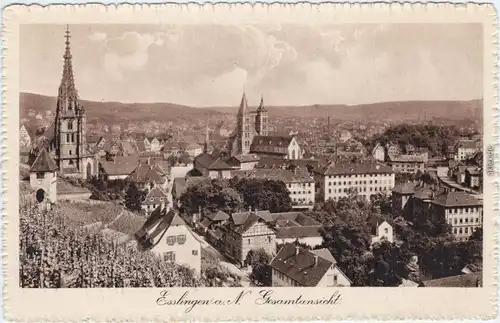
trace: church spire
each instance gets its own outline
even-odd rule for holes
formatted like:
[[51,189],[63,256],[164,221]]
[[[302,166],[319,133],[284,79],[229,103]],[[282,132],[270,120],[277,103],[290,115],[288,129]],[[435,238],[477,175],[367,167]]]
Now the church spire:
[[261,98],[260,104],[257,110],[258,111],[265,111],[263,96],[263,95],[262,93]]
[[58,109],[63,110],[60,112],[64,112],[74,110],[78,108],[77,104],[78,96],[74,81],[74,77],[72,63],[72,58],[70,46],[70,40],[71,36],[70,34],[69,25],[67,25],[65,33],[65,51],[63,56],[64,60],[63,70],[61,82],[59,87],[58,100]]
[[239,118],[243,118],[245,116],[248,104],[245,91],[244,90],[240,104],[239,110],[238,112],[238,116]]

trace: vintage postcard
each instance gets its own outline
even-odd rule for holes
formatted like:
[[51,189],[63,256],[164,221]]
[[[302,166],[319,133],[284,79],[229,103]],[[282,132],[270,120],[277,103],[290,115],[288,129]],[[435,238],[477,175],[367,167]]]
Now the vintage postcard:
[[91,5],[9,6],[3,11],[3,168],[5,318],[14,322],[105,321],[292,321],[376,319],[381,320],[416,319],[493,319],[497,312],[497,242],[498,188],[497,184],[496,13],[491,5],[414,4],[186,5]]

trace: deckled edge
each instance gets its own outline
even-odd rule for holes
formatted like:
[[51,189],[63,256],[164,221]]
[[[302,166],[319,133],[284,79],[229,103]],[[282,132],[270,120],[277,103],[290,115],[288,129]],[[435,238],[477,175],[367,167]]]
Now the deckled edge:
[[[10,4],[2,9],[2,35],[10,34],[7,26],[11,17],[16,15],[15,10],[21,7],[43,7],[45,11],[53,7],[63,7],[70,6],[76,9],[88,6],[98,7],[108,11],[124,5],[141,10],[153,7],[180,6],[184,9],[194,6],[215,10],[220,7],[225,9],[237,6],[262,7],[302,6],[307,5],[318,10],[320,6],[353,7],[387,5],[393,7],[412,7],[416,6],[461,8],[471,5],[491,7],[492,11],[491,16],[495,32],[491,35],[493,48],[492,56],[494,63],[493,79],[494,107],[483,107],[483,122],[485,122],[484,113],[485,109],[489,108],[493,109],[493,132],[493,141],[488,146],[494,146],[493,156],[495,167],[494,177],[490,183],[498,189],[493,194],[494,210],[498,215],[499,207],[498,203],[499,193],[498,188],[500,183],[498,176],[500,169],[498,152],[500,147],[498,140],[499,131],[498,112],[498,100],[499,96],[498,87],[498,48],[497,11],[494,4],[488,3],[414,2],[370,2],[366,3],[338,2],[311,3],[303,1],[294,3],[285,3],[275,2],[269,3],[257,2],[253,3],[245,2],[228,3],[224,2],[212,2],[200,3],[192,2],[179,4],[181,3],[166,2],[161,4],[132,4],[127,2],[115,4],[90,3],[86,4],[51,4],[47,5],[33,4],[29,5],[19,4]],[[6,207],[9,200],[5,198],[8,191],[6,184],[6,171],[2,168],[2,192],[1,196],[2,216],[2,257],[1,261],[3,277],[3,317],[6,321],[19,322],[14,318],[7,318],[8,306],[8,281],[6,277],[7,271],[7,236],[5,228],[9,225]],[[7,111],[8,102],[6,102],[8,88],[5,83],[9,72],[5,65],[6,52],[8,48],[8,40],[2,36],[2,125],[0,142],[2,150],[2,166],[8,158],[9,150],[4,140],[8,135],[5,127],[10,120]],[[498,227],[499,219],[497,214],[493,239],[497,242],[494,246],[494,266],[493,270],[494,286],[498,287],[498,248]],[[494,315],[485,319],[491,319],[497,316],[498,310],[498,294],[494,293],[490,298]],[[384,320],[399,321],[406,320],[419,321],[434,319],[430,317],[426,318],[396,317],[387,316]],[[272,317],[259,317],[259,321],[284,321],[283,316],[274,316]],[[311,321],[311,317],[306,316],[300,317],[287,318],[287,321]],[[363,315],[355,320],[365,320],[374,319],[371,315]],[[459,318],[460,322],[465,319],[472,320],[484,320],[484,317]],[[95,322],[91,317],[73,322]],[[42,322],[62,322],[57,317]],[[111,318],[105,318],[106,321],[115,322],[134,322],[132,321],[118,321]],[[315,321],[329,320],[329,317],[316,317]],[[236,316],[233,321],[243,321],[241,317]],[[41,322],[41,320],[34,319],[28,322]],[[145,317],[144,321],[153,322]],[[255,322],[244,319],[248,322]],[[102,321],[102,317],[97,320]]]

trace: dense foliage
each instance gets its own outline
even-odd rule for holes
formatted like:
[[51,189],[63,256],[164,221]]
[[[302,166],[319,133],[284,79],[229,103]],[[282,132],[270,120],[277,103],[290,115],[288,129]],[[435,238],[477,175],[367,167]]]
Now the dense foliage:
[[250,277],[256,282],[262,285],[267,286],[271,286],[272,282],[272,273],[269,264],[272,258],[263,248],[255,250],[253,249],[249,251],[245,260],[246,264],[252,267],[252,272]]
[[250,208],[260,210],[268,210],[271,212],[283,212],[291,210],[291,201],[288,190],[283,182],[279,181],[255,179],[243,179],[233,178],[230,180],[206,180],[189,187],[180,199],[182,207],[182,211],[188,214],[196,213],[200,211],[205,212],[212,212],[220,210],[229,213],[237,212],[241,210],[246,210]]
[[453,146],[458,138],[463,135],[457,127],[452,125],[418,124],[398,124],[389,127],[381,134],[377,134],[372,140],[372,147],[377,142],[385,145],[390,142],[398,143],[404,152],[405,145],[410,144],[416,147],[428,147],[430,155],[440,156],[448,154],[448,146]]
[[20,210],[20,286],[31,288],[81,288],[144,287],[172,287],[176,286],[191,287],[202,286],[203,282],[194,277],[191,269],[166,262],[149,252],[140,252],[131,246],[125,244],[117,245],[100,234],[81,227],[72,225],[66,221],[66,215],[52,211],[48,212],[26,207]]
[[135,183],[131,183],[128,187],[125,196],[125,206],[130,210],[139,212],[142,211],[142,204],[144,200],[146,197],[146,191],[139,189]]
[[290,197],[290,194],[284,182],[280,181],[264,179],[236,178],[233,178],[229,181],[231,186],[235,188],[239,193],[243,200],[245,208],[249,208],[261,210],[268,210],[272,213],[290,211],[292,207],[292,201]]

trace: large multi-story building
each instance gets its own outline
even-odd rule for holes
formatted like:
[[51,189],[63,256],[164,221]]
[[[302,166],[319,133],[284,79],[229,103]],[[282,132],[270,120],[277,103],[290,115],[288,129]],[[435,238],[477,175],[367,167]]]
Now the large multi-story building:
[[416,173],[420,171],[422,174],[425,170],[425,166],[428,160],[427,154],[416,154],[412,155],[406,154],[402,154],[398,155],[387,155],[388,163],[392,168],[394,172],[401,173]]
[[435,219],[440,218],[444,218],[447,223],[451,225],[453,234],[460,240],[465,240],[477,229],[482,227],[483,219],[483,209],[482,202],[470,194],[458,191],[453,192],[449,191],[435,197],[431,202],[432,215]]
[[74,80],[72,61],[72,57],[70,47],[70,33],[67,28],[65,37],[66,37],[64,58],[63,73],[57,97],[56,112],[54,123],[49,128],[44,136],[45,140],[41,144],[40,148],[47,148],[53,157],[59,169],[59,173],[68,176],[80,177],[85,179],[94,176],[97,172],[97,164],[95,158],[89,151],[86,142],[86,112],[79,99]]
[[320,189],[325,201],[329,199],[337,200],[348,195],[351,190],[356,191],[359,195],[364,196],[368,199],[373,195],[380,193],[386,194],[391,192],[395,182],[395,175],[391,168],[376,162],[368,161],[358,163],[354,163],[346,161],[339,161],[337,162],[331,161],[317,173],[320,185]]

